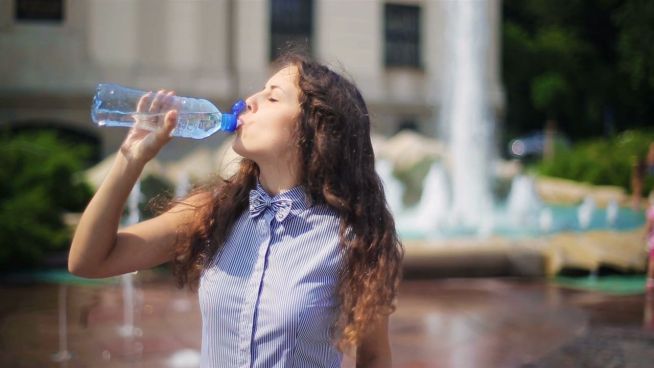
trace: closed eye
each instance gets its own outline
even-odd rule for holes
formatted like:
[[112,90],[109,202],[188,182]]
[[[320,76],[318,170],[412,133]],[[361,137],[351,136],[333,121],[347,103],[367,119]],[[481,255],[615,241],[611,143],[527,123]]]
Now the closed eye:
[[267,99],[272,102],[276,102],[279,100],[277,100],[273,98],[271,98]]

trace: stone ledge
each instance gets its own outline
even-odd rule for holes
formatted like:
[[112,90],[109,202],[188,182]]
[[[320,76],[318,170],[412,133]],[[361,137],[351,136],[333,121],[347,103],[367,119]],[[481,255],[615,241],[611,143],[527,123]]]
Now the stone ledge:
[[642,228],[628,232],[594,231],[583,233],[563,233],[536,238],[516,239],[493,238],[485,239],[463,239],[428,241],[424,240],[407,240],[403,242],[405,248],[404,273],[406,278],[437,277],[467,277],[510,276],[531,277],[554,276],[564,269],[581,269],[589,272],[596,271],[601,267],[607,267],[623,272],[645,272],[647,255],[642,237]]

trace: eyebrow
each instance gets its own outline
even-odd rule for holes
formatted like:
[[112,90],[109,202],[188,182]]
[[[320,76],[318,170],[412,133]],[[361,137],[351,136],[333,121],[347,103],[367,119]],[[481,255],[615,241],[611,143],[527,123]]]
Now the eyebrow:
[[271,90],[276,88],[277,89],[281,90],[285,95],[286,93],[286,91],[281,87],[277,85],[271,85],[269,86]]

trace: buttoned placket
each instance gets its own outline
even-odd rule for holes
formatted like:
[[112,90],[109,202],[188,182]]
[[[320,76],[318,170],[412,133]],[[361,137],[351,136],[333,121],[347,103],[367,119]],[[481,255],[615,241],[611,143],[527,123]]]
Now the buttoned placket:
[[263,236],[259,248],[257,258],[253,271],[250,276],[239,321],[239,339],[238,343],[239,349],[239,362],[238,366],[242,368],[250,368],[252,365],[252,349],[251,344],[254,333],[254,317],[258,303],[262,285],[264,272],[272,238],[272,229],[274,218],[273,212],[268,209],[256,220],[257,233]]

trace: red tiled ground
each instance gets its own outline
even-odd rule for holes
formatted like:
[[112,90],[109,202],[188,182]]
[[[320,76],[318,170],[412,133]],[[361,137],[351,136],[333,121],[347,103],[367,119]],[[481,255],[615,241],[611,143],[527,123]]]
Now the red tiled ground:
[[[614,367],[649,367],[654,358],[654,298],[648,301],[643,295],[617,296],[560,289],[541,280],[525,281],[506,279],[443,279],[430,281],[405,281],[402,286],[397,309],[391,320],[391,332],[394,366],[403,368],[434,367],[561,367],[592,366],[597,359]],[[170,279],[145,281],[137,278],[135,322],[141,333],[129,338],[121,337],[118,329],[123,323],[122,291],[119,284],[106,286],[67,286],[67,330],[66,343],[73,357],[65,363],[54,363],[51,356],[59,350],[58,301],[62,285],[0,285],[0,367],[168,367],[175,352],[200,350],[200,318],[196,294],[175,289]],[[349,359],[343,366],[352,367]]]

